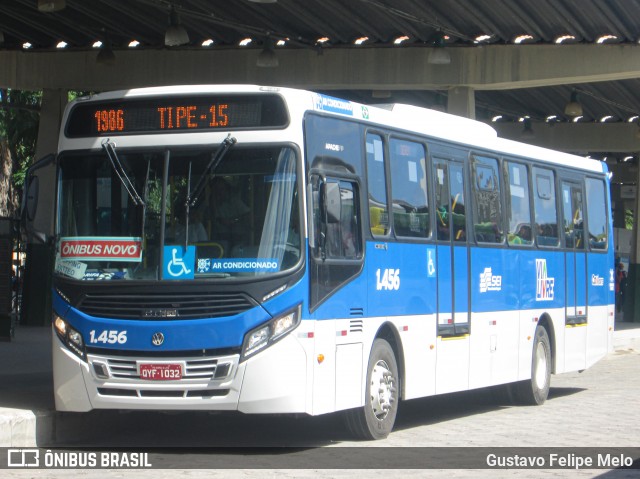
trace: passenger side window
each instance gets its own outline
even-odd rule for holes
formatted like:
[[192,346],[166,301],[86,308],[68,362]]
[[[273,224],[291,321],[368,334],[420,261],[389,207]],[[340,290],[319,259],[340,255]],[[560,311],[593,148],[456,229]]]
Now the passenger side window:
[[366,148],[368,191],[369,195],[368,200],[371,231],[374,236],[384,236],[388,234],[390,228],[388,206],[387,206],[386,183],[384,160],[384,145],[382,137],[377,134],[367,134],[366,139]]
[[450,205],[449,182],[448,165],[442,161],[434,161],[435,191],[436,224],[437,240],[450,240]]
[[473,186],[475,199],[474,203],[475,207],[474,232],[477,241],[489,243],[503,243],[502,214],[498,162],[497,159],[474,155],[474,177]]
[[340,198],[340,210],[339,217],[327,220],[326,243],[327,258],[340,259],[356,259],[361,257],[362,248],[358,224],[358,205],[357,190],[354,184],[350,182],[341,180],[334,183],[338,185]]
[[514,245],[531,245],[533,240],[531,224],[531,220],[528,171],[526,166],[516,163],[506,162],[506,168],[505,168],[508,187],[507,206],[509,217],[508,242]]
[[423,238],[429,236],[429,214],[427,190],[426,161],[426,154],[424,145],[406,140],[390,139],[391,180],[394,230],[398,236]]
[[559,242],[558,230],[557,207],[555,189],[555,176],[553,171],[540,168],[533,168],[534,182],[534,190],[535,232],[537,241],[539,246],[558,246]]
[[592,250],[606,250],[608,242],[607,225],[607,206],[606,189],[603,181],[591,178],[586,178],[586,185],[587,212],[588,220],[588,231],[589,243]]
[[562,181],[561,185],[563,209],[564,248],[580,250],[584,249],[583,232],[583,212],[582,191],[578,184]]

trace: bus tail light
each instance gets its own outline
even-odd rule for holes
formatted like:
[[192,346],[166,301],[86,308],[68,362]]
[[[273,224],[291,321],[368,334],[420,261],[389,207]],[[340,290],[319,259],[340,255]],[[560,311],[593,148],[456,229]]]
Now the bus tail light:
[[296,328],[300,322],[300,308],[299,304],[296,308],[271,320],[265,324],[249,332],[244,339],[240,361],[244,360],[258,352],[268,347],[281,339]]
[[71,351],[79,357],[84,360],[86,359],[84,341],[81,333],[72,327],[61,317],[54,312],[53,315],[53,322],[54,328],[59,338],[67,347]]

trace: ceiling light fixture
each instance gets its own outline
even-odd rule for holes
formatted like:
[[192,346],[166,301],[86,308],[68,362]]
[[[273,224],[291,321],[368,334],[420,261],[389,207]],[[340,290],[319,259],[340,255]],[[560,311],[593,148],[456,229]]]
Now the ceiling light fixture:
[[256,64],[258,67],[269,68],[277,67],[279,64],[278,58],[274,50],[274,43],[271,37],[266,37],[263,43],[263,50],[259,53]]
[[34,46],[29,42],[26,42],[22,44],[22,48],[26,50],[26,49],[30,49]]
[[180,22],[179,15],[172,4],[169,16],[169,26],[165,33],[165,46],[180,46],[189,43],[189,37],[187,32]]
[[490,35],[484,34],[476,37],[475,36],[474,42],[476,43],[487,42],[491,40],[493,36],[494,35]]
[[65,0],[38,0],[38,11],[48,13],[59,11],[65,8],[66,5]]
[[444,49],[446,37],[444,33],[440,31],[435,33],[434,46],[429,53],[427,60],[429,64],[438,65],[450,64],[451,60],[450,54]]
[[63,49],[67,47],[68,45],[65,41],[61,41],[57,43],[56,48],[59,49]]
[[607,34],[600,37],[596,40],[596,43],[601,44],[602,44],[609,41],[617,41],[618,39],[618,37],[614,35]]
[[576,91],[573,91],[571,94],[570,100],[565,107],[564,112],[567,115],[573,117],[579,117],[583,114],[583,110],[582,106],[578,101],[578,95]]
[[525,117],[522,122],[523,122],[524,127],[521,133],[521,138],[526,139],[531,139],[535,137],[534,130],[533,132],[532,126],[531,119],[527,117]]
[[96,63],[103,65],[111,65],[115,63],[116,58],[112,48],[111,42],[109,38],[106,38],[102,45],[98,54],[96,58]]
[[529,41],[533,41],[534,39],[533,35],[525,34],[523,35],[516,36],[513,42],[516,44],[520,44]]
[[316,41],[317,44],[323,44],[329,42],[329,37],[320,37],[322,38],[318,38]]
[[554,43],[559,44],[561,44],[565,42],[575,40],[576,37],[572,35],[562,35],[564,36],[560,36],[555,39]]
[[94,48],[98,48],[102,47],[103,44],[102,41],[98,40],[92,44],[93,49]]
[[252,39],[250,38],[244,38],[239,42],[239,46],[245,47],[252,43]]
[[203,47],[209,47],[214,44],[214,40],[212,39],[207,39],[203,41],[201,45]]
[[493,117],[492,117],[491,121],[493,122],[497,122],[503,119],[503,116],[501,115],[497,115]]
[[395,45],[399,45],[408,40],[409,40],[409,36],[405,35],[404,35],[395,39],[394,42]]
[[355,40],[354,43],[356,45],[361,45],[370,39],[366,35]]

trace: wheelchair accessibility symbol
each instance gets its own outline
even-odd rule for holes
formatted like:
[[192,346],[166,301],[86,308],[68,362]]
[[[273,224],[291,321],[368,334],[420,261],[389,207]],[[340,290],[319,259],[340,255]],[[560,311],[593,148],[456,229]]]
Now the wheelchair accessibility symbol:
[[194,279],[195,254],[196,246],[188,246],[185,251],[184,246],[176,245],[164,246],[164,252],[163,279],[173,280]]

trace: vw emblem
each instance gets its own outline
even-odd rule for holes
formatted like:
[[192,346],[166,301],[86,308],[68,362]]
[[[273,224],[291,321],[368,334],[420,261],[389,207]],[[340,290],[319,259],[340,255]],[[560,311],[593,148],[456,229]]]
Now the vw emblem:
[[164,337],[163,333],[159,332],[156,333],[152,335],[152,344],[156,346],[158,346],[162,345],[164,341]]

